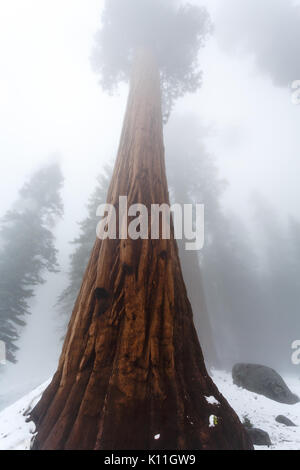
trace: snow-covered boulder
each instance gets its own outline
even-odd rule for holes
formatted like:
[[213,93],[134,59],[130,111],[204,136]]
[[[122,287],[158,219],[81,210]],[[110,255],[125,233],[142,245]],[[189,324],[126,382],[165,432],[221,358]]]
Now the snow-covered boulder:
[[237,364],[233,367],[232,374],[234,384],[249,391],[263,395],[266,397],[281,403],[288,404],[297,404],[300,400],[296,395],[292,393],[280,375],[274,370],[265,366],[253,364]]
[[250,428],[246,427],[246,430],[253,444],[253,445],[262,446],[266,446],[268,447],[272,445],[269,435],[267,432],[257,428]]
[[294,422],[290,420],[290,419],[285,416],[282,415],[278,415],[275,419],[275,421],[288,427],[296,427],[296,424],[292,423]]

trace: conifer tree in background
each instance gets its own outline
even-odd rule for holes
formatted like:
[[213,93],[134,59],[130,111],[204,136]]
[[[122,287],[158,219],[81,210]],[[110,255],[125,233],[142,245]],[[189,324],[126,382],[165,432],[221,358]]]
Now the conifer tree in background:
[[289,367],[294,368],[290,358],[291,345],[295,339],[295,331],[299,330],[300,281],[300,223],[295,216],[289,218],[286,224],[283,224],[282,216],[274,206],[262,194],[256,193],[253,198],[256,220],[258,229],[256,234],[263,249],[262,272],[260,281],[263,288],[263,310],[261,316],[261,323],[258,328],[264,332],[264,343],[260,342],[264,348],[266,358],[270,364],[285,369]]
[[[196,202],[205,204],[205,241],[203,249],[199,253],[199,257],[192,252],[180,251],[181,261],[186,283],[194,313],[194,321],[207,364],[213,366],[231,367],[234,362],[247,360],[247,356],[253,348],[253,344],[262,344],[257,338],[262,328],[255,328],[259,323],[263,313],[261,306],[261,280],[257,271],[257,259],[247,232],[238,218],[225,214],[222,205],[222,200],[228,184],[220,176],[214,159],[208,152],[204,144],[207,131],[201,127],[192,113],[174,117],[168,126],[166,142],[167,154],[166,160],[170,186],[177,202],[184,203]],[[185,126],[185,133],[179,132]]]
[[[203,352],[207,368],[216,367],[220,365],[217,349],[215,332],[212,327],[213,312],[209,311],[208,299],[206,298],[204,277],[200,263],[203,259],[203,253],[212,236],[211,231],[211,216],[215,217],[219,199],[224,183],[217,177],[212,159],[207,153],[202,142],[202,129],[198,126],[196,116],[187,113],[181,116],[174,116],[168,126],[166,132],[166,166],[173,202],[184,204],[204,204],[205,210],[205,246],[201,252],[186,251],[182,240],[177,241],[182,269],[190,301],[193,309],[195,325]],[[185,127],[184,135],[180,130]]]
[[19,192],[19,199],[0,221],[0,338],[6,345],[7,360],[13,363],[17,362],[16,355],[18,348],[16,343],[26,322],[26,317],[30,312],[30,301],[34,295],[36,287],[44,282],[43,273],[47,272],[57,272],[57,251],[55,247],[55,238],[52,231],[57,219],[63,215],[63,206],[60,194],[63,182],[61,171],[57,164],[51,164],[35,173]]
[[104,168],[104,172],[97,177],[97,185],[89,200],[87,207],[88,213],[87,217],[79,223],[80,229],[80,233],[78,237],[74,239],[71,243],[75,248],[70,257],[70,270],[68,274],[69,283],[60,296],[58,300],[58,305],[60,310],[65,316],[68,321],[75,303],[91,253],[95,240],[96,228],[98,220],[96,214],[97,209],[100,204],[104,204],[106,200],[109,183],[111,178],[112,170],[109,166]]

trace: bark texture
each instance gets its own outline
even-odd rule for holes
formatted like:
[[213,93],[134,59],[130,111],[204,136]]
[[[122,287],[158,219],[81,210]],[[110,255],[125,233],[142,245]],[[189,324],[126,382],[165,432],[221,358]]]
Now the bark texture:
[[[73,312],[57,370],[52,382],[31,414],[38,430],[32,449],[103,449],[107,450],[156,449],[251,449],[251,444],[237,416],[219,392],[207,373],[194,325],[192,312],[181,271],[176,242],[172,240],[114,240],[96,241]],[[126,114],[117,158],[107,201],[118,207],[119,195],[128,195],[128,204],[143,203],[149,208],[152,203],[169,203],[164,158],[159,71],[151,54],[140,50],[133,72]],[[218,425],[209,428],[210,415],[218,416]],[[213,395],[220,405],[210,405],[206,398]]]

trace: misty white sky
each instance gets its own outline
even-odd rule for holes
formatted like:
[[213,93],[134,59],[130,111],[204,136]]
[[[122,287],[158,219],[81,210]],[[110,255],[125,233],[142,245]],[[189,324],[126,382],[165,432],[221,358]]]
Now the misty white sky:
[[[76,235],[76,222],[82,218],[87,198],[93,189],[96,177],[105,162],[115,156],[126,100],[126,87],[122,87],[118,96],[111,97],[103,93],[91,68],[89,60],[95,33],[99,27],[103,0],[0,0],[0,216],[11,206],[26,177],[51,158],[60,158],[66,181],[64,192],[66,216],[58,231],[63,263],[67,267],[67,242]],[[216,156],[221,175],[230,183],[226,198],[227,205],[243,214],[245,218],[250,217],[249,197],[255,190],[266,196],[271,203],[277,206],[278,213],[299,215],[300,140],[299,135],[300,106],[291,105],[291,93],[288,84],[283,86],[280,72],[288,66],[285,50],[272,49],[272,41],[265,45],[261,30],[266,30],[271,38],[277,37],[277,23],[272,24],[271,5],[277,5],[276,18],[283,18],[281,44],[289,35],[289,19],[295,16],[291,9],[296,2],[289,0],[231,0],[193,1],[208,7],[215,25],[215,33],[201,54],[201,63],[204,73],[204,84],[197,94],[186,97],[177,103],[174,113],[194,113],[200,127],[204,125],[209,131],[206,141],[209,151]],[[245,11],[249,14],[245,24]],[[276,63],[268,59],[275,56]],[[260,9],[257,16],[254,6]],[[299,62],[299,53],[294,60]]]
[[[0,86],[0,139],[1,173],[0,215],[5,211],[16,197],[25,177],[54,154],[59,154],[66,179],[66,217],[69,222],[81,216],[85,201],[104,162],[115,156],[126,97],[126,89],[113,98],[103,93],[91,68],[89,59],[104,0],[0,0],[0,51],[1,63]],[[224,2],[219,0],[195,2],[207,5],[215,25],[215,33],[201,54],[201,62],[204,73],[204,85],[197,95],[188,96],[178,103],[175,112],[193,111],[210,130],[209,148],[218,159],[222,173],[230,182],[228,199],[247,206],[248,194],[257,189],[265,194],[277,204],[282,203],[284,212],[297,211],[299,162],[299,145],[298,131],[300,108],[291,104],[289,87],[275,87],[270,77],[256,66],[253,50],[243,54],[231,53],[223,47],[224,37],[241,11],[236,0],[227,0],[224,14]],[[267,17],[269,0],[260,3],[266,5],[265,12]]]

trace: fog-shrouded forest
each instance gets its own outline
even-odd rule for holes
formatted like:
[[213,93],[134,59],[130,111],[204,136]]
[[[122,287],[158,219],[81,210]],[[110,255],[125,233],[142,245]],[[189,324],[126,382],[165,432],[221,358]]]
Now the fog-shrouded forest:
[[[201,448],[251,448],[234,414],[210,378],[216,370],[230,373],[235,364],[257,364],[272,368],[286,378],[300,379],[300,361],[295,360],[295,349],[300,348],[300,262],[299,161],[300,77],[300,2],[295,0],[192,0],[188,1],[120,0],[63,1],[13,0],[0,4],[0,54],[2,58],[0,81],[0,163],[1,167],[0,204],[0,339],[6,350],[6,361],[0,361],[0,412],[57,373],[31,416],[37,427],[36,449],[59,448],[96,448],[143,448],[146,437],[127,439],[146,419],[146,410],[151,409],[150,432],[159,436],[161,449],[171,449],[176,440],[178,449],[201,443]],[[135,240],[97,240],[98,206],[107,202],[117,207],[119,195],[127,195],[130,204],[204,204],[204,247],[198,251],[186,251],[184,240]],[[204,395],[217,397],[224,430],[214,438],[202,428],[205,401],[194,407],[196,392],[201,394],[202,386]],[[181,420],[181,409],[188,416],[193,408],[199,430],[193,432]],[[114,421],[120,436],[112,438]],[[85,422],[86,436],[80,434]],[[230,443],[232,432],[237,439]]]

